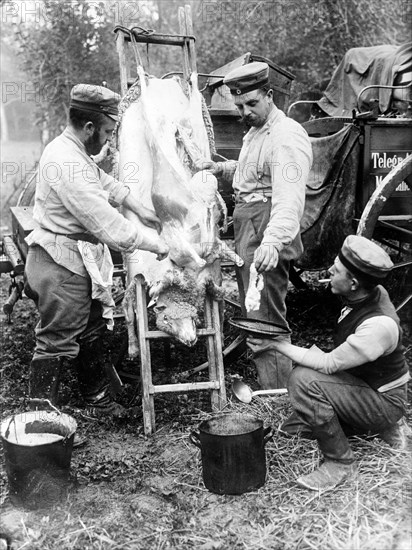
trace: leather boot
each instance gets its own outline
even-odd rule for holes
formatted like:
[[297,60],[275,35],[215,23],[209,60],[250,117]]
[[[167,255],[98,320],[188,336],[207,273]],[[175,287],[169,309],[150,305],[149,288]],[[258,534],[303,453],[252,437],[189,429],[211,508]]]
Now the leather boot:
[[[281,436],[289,437],[298,436],[305,439],[314,440],[315,437],[310,426],[303,421],[299,414],[294,410],[285,421],[279,426],[278,431]],[[357,429],[347,424],[340,422],[343,432],[347,437],[358,436],[366,436],[369,434],[362,430]]]
[[306,424],[297,412],[293,411],[285,421],[280,425],[278,430],[281,435],[288,437],[298,436],[305,439],[314,440],[315,437],[310,426]]
[[[32,360],[29,372],[29,395],[30,399],[29,406],[30,409],[41,409],[48,408],[50,404],[56,406],[58,399],[58,392],[64,358],[60,357],[54,358],[37,358]],[[86,443],[86,438],[82,437],[75,433],[73,444],[73,449]]]
[[354,456],[348,441],[336,416],[334,416],[330,421],[318,426],[312,426],[312,432],[318,442],[319,447],[323,454],[325,459],[324,463],[316,470],[309,474],[301,477],[297,479],[297,484],[307,489],[319,491],[324,491],[332,489],[344,481],[354,476],[357,470],[354,461]]
[[273,389],[286,388],[288,380],[292,371],[292,361],[282,354],[273,349],[265,349],[264,351],[255,353],[252,360],[257,372],[257,376],[259,384],[262,389]]
[[411,437],[412,433],[411,428],[407,425],[404,416],[398,422],[392,425],[378,433],[378,437],[389,445],[393,448],[397,450],[406,450],[408,442],[407,439]]
[[107,378],[104,364],[103,345],[100,337],[94,340],[80,343],[80,350],[76,362],[78,382],[80,391],[87,406],[87,410],[90,415],[95,416],[110,414],[116,417],[123,416],[126,410],[123,406],[114,401],[110,392],[110,384]]
[[[62,364],[63,358],[59,357],[43,357],[35,358],[31,361],[29,372],[29,396],[32,401],[32,407],[40,406],[41,400],[49,400],[52,405],[56,405],[58,400],[58,392],[61,374]],[[35,403],[38,399],[40,403]]]

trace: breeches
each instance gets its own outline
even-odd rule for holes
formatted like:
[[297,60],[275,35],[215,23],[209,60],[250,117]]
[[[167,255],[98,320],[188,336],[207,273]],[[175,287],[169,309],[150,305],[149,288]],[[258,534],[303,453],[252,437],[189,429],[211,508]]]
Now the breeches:
[[240,268],[236,268],[236,273],[243,316],[272,322],[289,328],[286,319],[286,309],[285,300],[289,279],[289,260],[280,257],[277,267],[272,271],[263,274],[264,282],[264,287],[261,293],[261,301],[259,310],[251,312],[246,312],[244,304],[249,282],[250,267],[253,262],[254,253],[261,243],[270,215],[270,203],[257,202],[244,204],[236,207],[233,218],[234,222],[235,249],[244,261],[244,265]]
[[331,375],[320,373],[305,367],[295,367],[290,375],[288,386],[291,403],[294,409],[298,413],[302,428],[319,426],[328,422],[336,415],[342,425],[350,426],[360,433],[371,431],[378,432],[397,422],[404,414],[406,398],[406,385],[381,394],[374,390],[364,381],[344,372]]
[[25,268],[25,294],[34,300],[38,309],[40,318],[35,330],[36,340],[36,346],[33,358],[48,357],[63,357],[73,358],[77,357],[79,350],[78,338],[87,330],[91,329],[101,323],[101,304],[91,298],[91,279],[76,274],[56,263],[45,250],[38,246],[30,246]]
[[[272,271],[263,273],[264,286],[261,295],[260,308],[256,311],[247,312],[245,308],[245,299],[249,284],[250,267],[253,262],[255,250],[259,247],[270,216],[271,204],[269,200],[267,203],[261,202],[250,203],[237,205],[234,212],[235,251],[244,261],[244,265],[240,268],[236,268],[236,272],[240,301],[242,308],[242,314],[247,317],[272,322],[289,329],[286,317],[286,309],[285,300],[289,279],[289,269],[290,261],[281,255],[276,268]],[[248,339],[247,344],[252,353],[252,360],[257,370],[260,386],[265,389],[285,387],[292,368],[292,362],[273,348],[273,341],[269,338],[263,338],[258,342],[251,343]]]

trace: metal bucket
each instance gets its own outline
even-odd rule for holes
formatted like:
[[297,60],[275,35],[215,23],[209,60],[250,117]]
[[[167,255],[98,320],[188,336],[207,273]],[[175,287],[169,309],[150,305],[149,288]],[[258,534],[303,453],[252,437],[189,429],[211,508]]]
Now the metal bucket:
[[231,413],[214,417],[201,423],[198,428],[198,432],[192,431],[189,437],[193,444],[200,448],[201,453],[204,485],[212,492],[219,494],[241,494],[255,490],[264,485],[266,478],[266,468],[265,445],[273,435],[271,427],[263,428],[263,422],[254,416],[237,413]]
[[1,424],[0,431],[5,457],[5,465],[8,481],[11,500],[17,505],[21,504],[30,508],[36,508],[52,506],[66,497],[69,479],[69,474],[74,436],[77,426],[76,421],[68,415],[51,411],[37,410],[8,417]]

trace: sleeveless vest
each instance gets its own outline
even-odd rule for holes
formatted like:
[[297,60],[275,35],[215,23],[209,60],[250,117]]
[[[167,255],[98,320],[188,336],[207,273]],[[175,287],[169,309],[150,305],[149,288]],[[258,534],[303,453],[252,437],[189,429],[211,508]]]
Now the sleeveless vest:
[[347,370],[346,372],[367,382],[372,388],[376,390],[380,387],[397,379],[404,375],[408,370],[403,352],[402,339],[402,332],[399,319],[387,292],[382,286],[378,286],[374,290],[364,301],[354,305],[353,309],[344,318],[341,322],[336,324],[334,340],[335,347],[339,346],[352,334],[354,334],[358,326],[364,321],[370,318],[383,315],[390,317],[396,322],[399,330],[399,338],[397,346],[393,352],[388,355],[382,356],[375,360]]

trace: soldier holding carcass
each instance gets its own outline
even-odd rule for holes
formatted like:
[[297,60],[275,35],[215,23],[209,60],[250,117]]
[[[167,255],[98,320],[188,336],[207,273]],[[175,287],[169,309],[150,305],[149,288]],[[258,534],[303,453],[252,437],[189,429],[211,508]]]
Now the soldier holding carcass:
[[37,226],[27,238],[29,249],[25,270],[25,293],[36,302],[41,319],[36,328],[36,346],[30,367],[29,392],[31,398],[48,399],[54,405],[57,400],[60,376],[66,359],[76,364],[80,390],[90,413],[121,415],[124,409],[111,396],[103,362],[102,336],[107,327],[101,317],[113,305],[109,283],[105,291],[99,283],[106,283],[110,280],[113,266],[109,249],[126,252],[141,248],[164,256],[169,249],[160,237],[148,236],[120,213],[114,206],[123,205],[136,213],[145,225],[160,229],[160,221],[154,212],[142,206],[131,194],[128,186],[103,172],[90,156],[98,154],[111,137],[118,118],[119,95],[104,87],[80,84],[71,89],[68,127],[45,148],[39,163],[34,210],[34,216]]
[[[236,268],[241,304],[245,316],[275,323],[288,329],[285,300],[289,279],[289,266],[303,251],[299,230],[300,222],[304,209],[306,184],[312,162],[312,149],[308,135],[301,125],[288,117],[274,104],[269,83],[269,67],[266,63],[254,62],[228,72],[223,81],[229,88],[239,113],[250,129],[245,136],[238,161],[214,162],[205,162],[202,167],[209,169],[216,175],[232,179],[235,198],[235,207],[233,216],[236,253],[244,260],[244,266]],[[285,387],[292,368],[291,362],[274,348],[270,339],[260,340],[258,344],[248,338],[247,342],[252,354],[261,387],[265,389]],[[245,300],[250,280],[250,269],[252,265],[263,275],[264,283],[258,310],[247,312],[245,305]]]

